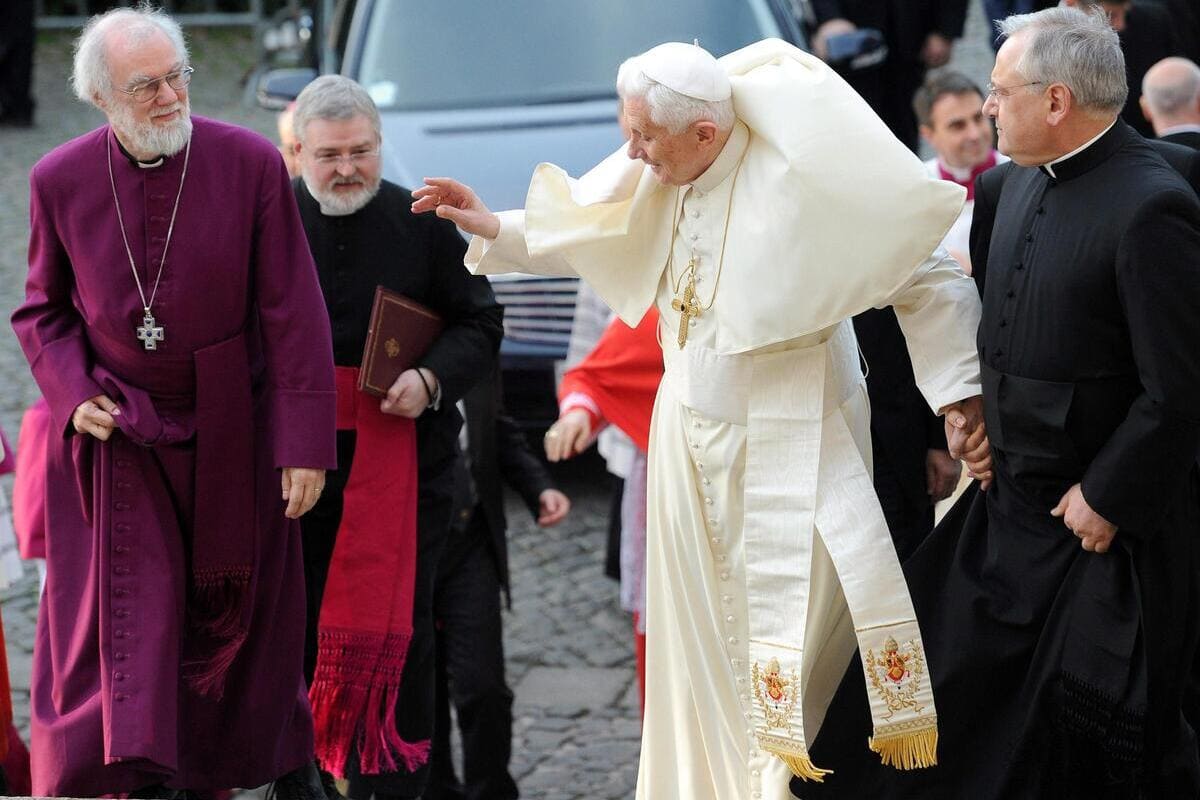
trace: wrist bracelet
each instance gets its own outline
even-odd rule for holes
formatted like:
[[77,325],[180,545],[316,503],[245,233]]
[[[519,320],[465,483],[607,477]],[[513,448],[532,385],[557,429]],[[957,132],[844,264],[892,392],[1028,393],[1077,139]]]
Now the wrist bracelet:
[[433,406],[434,401],[434,397],[427,380],[423,374],[420,367],[414,368],[424,387],[427,394],[428,402],[427,407]]

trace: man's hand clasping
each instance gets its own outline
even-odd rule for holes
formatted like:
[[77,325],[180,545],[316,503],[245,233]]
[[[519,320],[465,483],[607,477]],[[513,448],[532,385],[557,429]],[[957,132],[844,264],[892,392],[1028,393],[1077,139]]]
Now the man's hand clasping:
[[982,396],[976,395],[950,405],[944,409],[947,449],[952,457],[963,460],[967,467],[969,476],[980,481],[981,489],[985,491],[990,485],[993,477],[990,447],[987,437],[983,414]]

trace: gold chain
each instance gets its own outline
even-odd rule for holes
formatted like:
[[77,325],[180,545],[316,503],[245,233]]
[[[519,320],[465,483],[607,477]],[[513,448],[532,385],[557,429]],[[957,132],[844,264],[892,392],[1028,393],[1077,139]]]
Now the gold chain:
[[[723,269],[724,259],[735,189],[740,170],[745,161],[744,156],[736,168],[731,185],[729,196],[717,269],[714,278],[714,288],[707,304],[702,304],[701,309],[706,311],[710,309],[714,303]],[[679,220],[682,213],[682,205],[679,201],[679,190],[677,189],[676,203],[677,209],[674,218],[669,253],[668,274],[673,280],[673,294],[678,294],[684,278],[695,273],[695,258],[690,259],[688,265],[677,278],[673,278],[674,246]]]

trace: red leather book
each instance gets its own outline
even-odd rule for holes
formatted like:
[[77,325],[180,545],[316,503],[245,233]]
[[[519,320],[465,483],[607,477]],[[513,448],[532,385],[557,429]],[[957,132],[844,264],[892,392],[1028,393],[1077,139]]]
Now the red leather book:
[[378,397],[384,397],[402,372],[414,366],[444,328],[444,321],[436,312],[417,302],[379,285],[376,291],[361,363],[358,384],[359,390]]

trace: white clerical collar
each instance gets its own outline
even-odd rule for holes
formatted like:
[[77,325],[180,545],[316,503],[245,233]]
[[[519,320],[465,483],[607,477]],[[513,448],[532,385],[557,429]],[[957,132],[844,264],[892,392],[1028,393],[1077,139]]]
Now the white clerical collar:
[[691,184],[698,193],[706,193],[715,189],[730,176],[737,164],[741,161],[749,142],[749,131],[746,125],[739,120],[735,125],[727,141],[718,156],[706,170],[698,177]]
[[1181,124],[1166,128],[1159,134],[1159,138],[1181,133],[1200,133],[1200,124]]
[[1079,147],[1067,154],[1059,157],[1044,165],[1042,165],[1044,170],[1053,178],[1058,179],[1053,169],[1053,165],[1067,160],[1081,153],[1091,146],[1106,134],[1116,123],[1119,118],[1114,118],[1113,122],[1097,135]]

